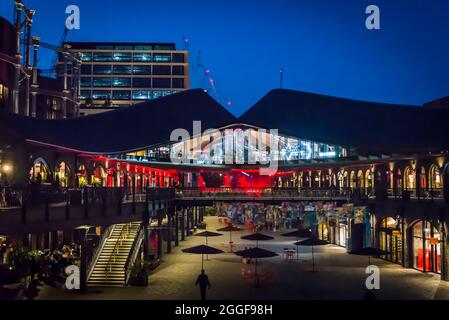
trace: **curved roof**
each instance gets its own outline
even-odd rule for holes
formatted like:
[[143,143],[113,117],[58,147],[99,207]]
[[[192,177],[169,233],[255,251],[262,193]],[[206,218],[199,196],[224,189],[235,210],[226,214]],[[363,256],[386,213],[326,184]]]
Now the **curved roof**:
[[278,129],[280,134],[326,143],[353,147],[370,152],[422,152],[433,151],[438,152],[449,149],[449,131],[447,127],[449,120],[449,110],[431,110],[418,106],[399,105],[368,102],[282,89],[277,89],[271,91],[240,117],[238,122],[250,124],[267,129]]
[[200,88],[174,94],[155,100],[142,103],[129,108],[125,108],[103,113],[73,119],[57,120],[44,120],[9,114],[0,114],[0,132],[5,132],[25,139],[91,153],[116,153],[140,149],[169,141],[172,130],[182,128],[192,133],[193,121],[201,120],[203,131],[210,128],[219,128],[235,122],[236,118]]

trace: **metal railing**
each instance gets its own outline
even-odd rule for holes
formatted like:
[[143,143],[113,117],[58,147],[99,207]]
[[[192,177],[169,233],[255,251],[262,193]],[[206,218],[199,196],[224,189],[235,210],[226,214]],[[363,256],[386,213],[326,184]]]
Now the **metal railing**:
[[141,249],[144,237],[144,230],[142,222],[139,227],[138,233],[134,241],[133,240],[132,248],[130,254],[129,254],[125,264],[125,284],[127,284],[129,280],[131,273],[131,269],[134,265],[138,255],[141,251]]
[[90,260],[88,263],[87,270],[87,279],[89,279],[97,262],[101,252],[108,238],[112,233],[115,226],[111,225],[111,226],[107,227],[102,235],[98,244],[91,253]]
[[114,263],[115,264],[117,256],[120,252],[120,248],[123,244],[123,240],[127,239],[129,234],[130,226],[131,225],[127,224],[125,225],[124,225],[120,233],[112,251],[110,258],[107,263],[105,268],[106,280],[107,280],[109,275],[112,271],[112,267]]

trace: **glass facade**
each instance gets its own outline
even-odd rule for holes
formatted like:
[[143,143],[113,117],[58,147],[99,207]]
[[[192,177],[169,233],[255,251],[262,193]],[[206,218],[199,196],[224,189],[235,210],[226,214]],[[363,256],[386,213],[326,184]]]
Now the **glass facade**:
[[151,66],[145,65],[134,65],[133,68],[133,74],[138,75],[151,75]]
[[134,53],[133,57],[133,61],[136,62],[151,62],[152,60],[151,53]]
[[133,78],[133,87],[136,88],[151,88],[151,79],[149,78]]
[[434,227],[430,221],[422,220],[417,222],[413,225],[411,230],[412,236],[413,262],[413,267],[419,270],[440,273],[441,271],[441,236],[437,228]]
[[112,95],[112,99],[117,100],[130,100],[131,98],[131,91],[121,90],[114,90]]
[[132,58],[132,54],[127,52],[117,52],[113,54],[113,58],[114,62],[131,62]]
[[107,77],[97,77],[93,79],[92,83],[93,87],[111,87],[112,83],[112,79]]
[[154,53],[153,60],[155,62],[171,62],[171,54],[165,53]]
[[131,87],[131,78],[112,78],[112,86],[115,87]]
[[114,65],[113,67],[113,71],[112,73],[116,75],[130,75],[132,72],[132,67],[129,65]]
[[93,56],[93,61],[96,62],[110,62],[113,60],[113,56],[112,52],[95,52]]
[[98,90],[94,90],[92,95],[92,99],[101,100],[109,99],[111,96],[111,92],[109,91]]
[[93,74],[105,75],[109,75],[112,74],[112,66],[110,65],[94,65],[93,68]]

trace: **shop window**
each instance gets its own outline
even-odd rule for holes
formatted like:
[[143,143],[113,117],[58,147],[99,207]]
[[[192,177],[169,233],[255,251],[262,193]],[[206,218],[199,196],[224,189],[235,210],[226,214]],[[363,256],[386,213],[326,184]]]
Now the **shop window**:
[[440,273],[441,271],[441,237],[439,231],[428,221],[422,220],[415,223],[412,227],[412,238],[413,260],[413,267],[419,270]]
[[416,185],[416,175],[415,170],[410,167],[407,167],[404,172],[404,174],[405,182],[404,180],[405,186],[404,184],[405,189],[415,189]]
[[430,188],[433,189],[438,189],[443,188],[443,182],[441,172],[437,165],[432,165],[430,169]]

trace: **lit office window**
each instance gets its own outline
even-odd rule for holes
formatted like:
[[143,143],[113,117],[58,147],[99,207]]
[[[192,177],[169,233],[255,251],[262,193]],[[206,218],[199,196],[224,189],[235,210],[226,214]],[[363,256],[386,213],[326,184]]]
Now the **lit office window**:
[[113,59],[112,52],[97,52],[95,53],[94,54],[93,61],[96,62],[111,62]]
[[136,88],[151,88],[151,79],[149,78],[133,78],[133,87]]
[[155,45],[154,48],[154,50],[175,50],[175,46],[171,45]]
[[117,52],[113,54],[113,61],[116,62],[131,62],[131,53],[121,52]]
[[152,99],[152,93],[151,91],[143,90],[135,90],[137,91],[133,91],[132,95],[132,99],[135,100],[148,100]]
[[131,85],[131,79],[129,78],[112,78],[112,86],[115,87],[130,87]]
[[173,66],[172,69],[172,74],[175,75],[183,75],[185,74],[184,67],[185,66]]
[[96,48],[98,50],[113,50],[114,48],[114,46],[112,45],[97,45]]
[[81,61],[84,62],[91,62],[92,60],[92,53],[81,53]]
[[113,100],[130,100],[131,98],[131,91],[121,90],[116,90],[118,91],[113,91],[113,95],[112,96]]
[[116,48],[114,49],[119,50],[133,50],[133,46],[125,45],[118,45],[114,47]]
[[153,78],[153,88],[171,88],[171,79],[169,78]]
[[111,87],[111,78],[94,78],[93,81],[93,86],[96,87]]
[[156,62],[171,62],[171,54],[161,53],[154,53],[153,57],[153,61]]
[[153,47],[150,45],[138,45],[133,49],[138,50],[153,50]]
[[113,74],[120,74],[118,75],[127,74],[131,74],[132,69],[130,65],[114,65],[113,68]]
[[133,56],[133,61],[136,62],[151,62],[151,54],[149,53],[134,53]]
[[184,78],[173,78],[172,81],[172,88],[184,88]]
[[153,66],[153,75],[170,75],[171,73],[171,67],[169,66]]
[[109,91],[102,91],[96,90],[98,91],[93,91],[92,98],[92,99],[97,100],[105,100],[110,98],[111,94],[111,92]]
[[91,98],[92,94],[93,93],[89,90],[81,90],[80,93],[80,99],[87,99]]
[[94,65],[93,68],[93,73],[96,74],[111,74],[112,72],[112,66],[110,65]]
[[91,87],[92,85],[92,78],[90,77],[81,77],[80,80],[80,86],[83,87]]
[[153,93],[153,99],[155,99],[169,95],[173,93],[175,93],[175,91],[163,90],[154,90]]
[[133,68],[133,74],[138,75],[151,75],[151,66],[143,65],[134,65]]

